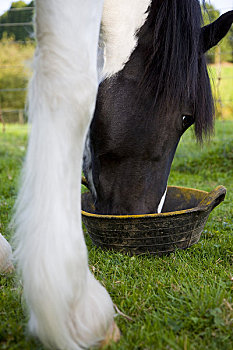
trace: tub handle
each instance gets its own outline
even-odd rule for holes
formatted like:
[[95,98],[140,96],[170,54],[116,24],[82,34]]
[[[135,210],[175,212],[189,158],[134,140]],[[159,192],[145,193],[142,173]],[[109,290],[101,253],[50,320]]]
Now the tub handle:
[[225,187],[220,185],[206,195],[203,200],[199,203],[198,208],[205,211],[206,210],[212,210],[217,206],[224,200],[226,193],[226,189]]

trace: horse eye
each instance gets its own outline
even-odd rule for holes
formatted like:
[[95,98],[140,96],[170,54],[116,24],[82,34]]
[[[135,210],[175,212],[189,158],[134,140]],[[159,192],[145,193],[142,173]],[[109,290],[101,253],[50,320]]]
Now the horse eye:
[[191,126],[193,124],[194,120],[192,116],[190,115],[183,115],[182,118],[182,126],[183,130],[185,130]]

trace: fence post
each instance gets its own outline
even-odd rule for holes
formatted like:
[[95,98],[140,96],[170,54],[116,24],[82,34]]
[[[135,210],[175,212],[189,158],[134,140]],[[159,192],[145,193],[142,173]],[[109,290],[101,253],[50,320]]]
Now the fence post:
[[5,128],[5,124],[2,112],[1,107],[0,109],[0,121],[2,122],[3,128],[2,126],[2,131],[4,134],[6,129]]
[[221,74],[222,72],[221,52],[221,47],[218,45],[216,50],[217,62],[217,82],[216,86],[217,92],[217,101],[216,101],[218,104],[220,115],[221,120],[223,120],[223,105],[220,92],[220,86],[222,78]]
[[18,119],[20,124],[24,124],[24,121],[23,110],[19,110],[18,115]]

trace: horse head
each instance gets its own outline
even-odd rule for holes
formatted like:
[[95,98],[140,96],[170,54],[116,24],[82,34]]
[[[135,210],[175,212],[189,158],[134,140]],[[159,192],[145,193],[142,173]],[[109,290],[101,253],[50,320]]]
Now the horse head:
[[[84,172],[90,185],[97,213],[108,214],[136,214],[160,212],[165,198],[168,178],[175,151],[182,135],[193,123],[197,139],[202,141],[203,137],[211,133],[213,126],[214,106],[204,53],[219,42],[227,33],[233,21],[233,11],[226,13],[210,25],[201,28],[202,18],[200,5],[198,0],[187,1],[173,0],[135,2],[136,9],[132,9],[134,18],[131,22],[135,24],[133,39],[129,38],[132,33],[128,31],[127,21],[131,20],[125,15],[125,32],[123,30],[124,24],[116,33],[120,32],[122,43],[125,39],[131,47],[131,52],[124,55],[121,49],[121,43],[108,44],[114,33],[105,33],[104,23],[102,28],[103,48],[107,60],[103,69],[105,76],[99,88],[94,116],[87,139],[84,157]],[[103,19],[106,13],[110,16],[108,7],[104,12]],[[120,19],[124,22],[124,13]],[[110,59],[115,62],[116,69]],[[117,61],[116,56],[122,57]],[[115,22],[115,27],[119,28]]]

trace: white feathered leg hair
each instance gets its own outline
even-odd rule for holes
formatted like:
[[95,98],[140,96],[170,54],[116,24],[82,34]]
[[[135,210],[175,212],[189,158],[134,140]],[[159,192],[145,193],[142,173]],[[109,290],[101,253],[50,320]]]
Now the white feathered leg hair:
[[113,323],[114,311],[111,299],[107,292],[94,278],[88,270],[87,252],[81,226],[81,211],[80,198],[82,153],[87,130],[93,113],[97,89],[97,48],[103,0],[36,0],[36,31],[38,44],[34,62],[34,74],[29,89],[29,114],[32,125],[27,154],[22,177],[22,185],[16,206],[15,222],[16,226],[15,240],[16,250],[15,254],[24,284],[24,292],[30,315],[29,327],[31,332],[39,337],[45,345],[64,350],[75,350],[96,344],[103,339]]
[[0,232],[0,273],[5,273],[12,272],[14,269],[12,262],[12,250],[10,245],[3,235]]

